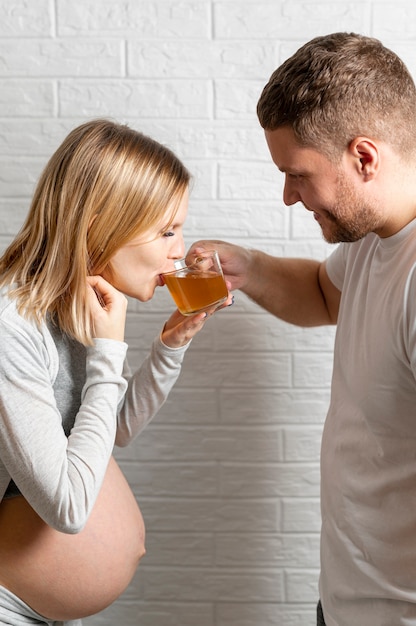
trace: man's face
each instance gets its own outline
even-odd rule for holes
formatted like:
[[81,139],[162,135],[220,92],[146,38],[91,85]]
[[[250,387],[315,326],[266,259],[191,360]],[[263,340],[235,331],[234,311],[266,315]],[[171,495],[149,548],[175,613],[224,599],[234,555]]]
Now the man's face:
[[321,228],[323,236],[328,243],[349,242],[356,241],[381,227],[383,222],[381,213],[365,194],[363,189],[358,184],[360,179],[342,163],[335,163],[320,152],[312,148],[300,146],[296,141],[292,129],[288,127],[282,127],[273,131],[265,131],[266,138],[273,161],[285,175],[283,199],[288,206],[301,202],[307,210],[311,211]]

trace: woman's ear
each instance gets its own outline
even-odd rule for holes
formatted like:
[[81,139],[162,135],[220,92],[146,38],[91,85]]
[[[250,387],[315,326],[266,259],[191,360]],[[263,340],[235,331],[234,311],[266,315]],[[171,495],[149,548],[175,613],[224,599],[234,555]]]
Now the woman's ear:
[[351,141],[348,148],[348,152],[353,161],[355,169],[363,178],[366,181],[372,180],[376,177],[380,167],[380,151],[377,142],[367,137],[359,136]]

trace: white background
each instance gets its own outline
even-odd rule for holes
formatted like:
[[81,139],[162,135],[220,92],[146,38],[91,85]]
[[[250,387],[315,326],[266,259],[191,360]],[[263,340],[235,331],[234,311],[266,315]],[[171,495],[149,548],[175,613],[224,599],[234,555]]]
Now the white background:
[[[415,76],[416,72],[416,5],[411,1],[279,0],[0,0],[0,244],[3,248],[22,224],[36,180],[50,155],[73,127],[93,117],[110,117],[145,132],[175,150],[195,176],[185,237],[187,244],[202,237],[222,238],[278,255],[323,258],[330,252],[310,214],[300,207],[285,208],[281,199],[282,177],[271,162],[255,113],[257,98],[273,70],[309,38],[341,29],[376,36],[402,56]],[[139,439],[118,456],[143,512],[147,528],[147,552],[128,591],[108,611],[84,621],[89,626],[314,626],[319,564],[319,454],[321,430],[328,403],[334,329],[300,329],[281,323],[237,293],[235,305],[212,318],[188,351],[181,377],[167,404]],[[173,307],[169,295],[161,289],[151,303],[129,305],[128,333],[131,364],[138,364]]]

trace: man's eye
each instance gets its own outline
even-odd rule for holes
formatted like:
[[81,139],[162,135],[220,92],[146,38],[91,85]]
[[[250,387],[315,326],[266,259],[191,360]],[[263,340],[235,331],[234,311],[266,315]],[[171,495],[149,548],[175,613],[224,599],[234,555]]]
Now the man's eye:
[[165,237],[170,237],[174,236],[174,232],[172,231],[167,231],[162,235]]

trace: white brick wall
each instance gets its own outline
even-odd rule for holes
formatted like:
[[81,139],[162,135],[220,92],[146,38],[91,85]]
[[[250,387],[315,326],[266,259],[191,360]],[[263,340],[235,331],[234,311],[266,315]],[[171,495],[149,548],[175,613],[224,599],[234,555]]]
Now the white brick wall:
[[[282,180],[272,164],[254,112],[259,92],[274,68],[308,38],[336,30],[349,30],[375,35],[398,52],[416,75],[416,5],[410,0],[264,0],[0,0],[0,247],[15,234],[27,210],[33,186],[48,157],[72,127],[91,117],[109,116],[140,129],[173,148],[193,172],[195,179],[186,231],[187,244],[203,236],[223,238],[276,254],[321,257],[329,253],[316,225],[301,208],[285,208],[281,200]],[[319,558],[319,453],[321,429],[328,402],[332,359],[333,330],[307,330],[290,327],[269,316],[237,292],[235,305],[212,319],[189,350],[181,377],[165,407],[140,438],[117,455],[141,506],[147,526],[147,553],[129,589],[110,609],[84,621],[89,626],[309,626],[314,624]],[[148,305],[131,304],[127,331],[132,363],[139,363],[172,307],[169,295],[161,290]]]

